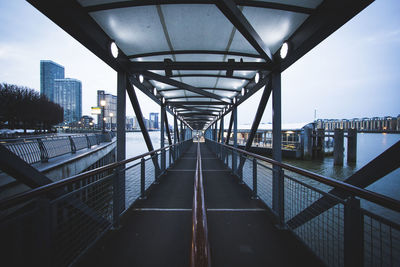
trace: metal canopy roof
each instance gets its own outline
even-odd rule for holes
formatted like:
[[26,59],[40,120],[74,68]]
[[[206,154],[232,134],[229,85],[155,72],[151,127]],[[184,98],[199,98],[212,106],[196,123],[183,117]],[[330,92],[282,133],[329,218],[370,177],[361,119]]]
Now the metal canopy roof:
[[[233,105],[238,105],[268,83],[268,74],[272,71],[283,71],[372,2],[374,0],[273,0],[269,1],[209,0],[136,0],[132,1],[110,0],[27,0],[33,5],[117,71],[126,71],[132,84],[161,105],[163,98],[170,111],[175,113],[194,129],[202,129],[220,116],[229,112]],[[287,57],[283,59],[278,55],[283,42],[289,43],[289,51]],[[119,49],[118,59],[111,56],[110,45],[114,41]],[[257,72],[260,78],[257,84],[254,80]],[[144,77],[144,82],[139,81],[140,74]]]

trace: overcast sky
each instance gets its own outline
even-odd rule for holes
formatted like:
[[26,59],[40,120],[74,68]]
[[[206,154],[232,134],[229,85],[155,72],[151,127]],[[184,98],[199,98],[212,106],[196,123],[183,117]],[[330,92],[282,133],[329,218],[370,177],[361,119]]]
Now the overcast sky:
[[[400,114],[400,0],[377,0],[349,22],[293,65],[282,74],[282,123],[311,122],[314,117],[314,110],[317,109],[317,118],[344,118],[386,116],[396,116]],[[22,0],[0,0],[0,82],[4,82],[26,86],[40,90],[40,75],[39,62],[43,59],[52,60],[64,66],[66,77],[76,78],[82,81],[83,115],[90,115],[90,107],[96,105],[96,92],[101,89],[116,95],[116,72],[29,4]],[[255,114],[261,92],[261,90],[239,108],[239,123],[251,123]],[[138,93],[143,113],[147,119],[151,111],[159,111],[159,106],[142,94]],[[271,122],[271,100],[261,122]],[[135,115],[131,107],[127,102],[127,115]]]

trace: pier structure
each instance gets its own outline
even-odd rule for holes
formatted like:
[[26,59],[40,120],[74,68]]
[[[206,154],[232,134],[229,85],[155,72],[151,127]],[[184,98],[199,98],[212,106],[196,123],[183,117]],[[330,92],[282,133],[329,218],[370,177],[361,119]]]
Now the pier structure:
[[[293,266],[372,266],[377,265],[398,266],[400,262],[400,227],[396,219],[400,212],[400,201],[370,191],[365,188],[399,167],[400,141],[344,181],[340,181],[282,163],[281,86],[281,73],[372,2],[368,0],[264,1],[236,1],[232,0],[210,1],[96,1],[28,0],[32,5],[80,42],[117,72],[117,162],[43,186],[31,185],[32,190],[0,201],[0,229],[3,260],[17,265],[64,266]],[[131,158],[126,158],[125,133],[126,94],[135,112],[148,152]],[[160,149],[155,150],[144,123],[141,107],[136,94],[138,89],[160,105]],[[272,157],[268,158],[249,152],[266,106],[271,97],[272,104]],[[238,106],[259,90],[262,91],[247,141],[242,149],[238,148]],[[0,166],[11,175],[19,174],[12,154],[8,163]],[[20,167],[39,180],[46,180],[45,175],[22,163]],[[174,133],[168,129],[168,113],[174,117]],[[369,210],[364,203],[371,203],[380,209]],[[229,116],[229,125],[224,125],[223,119]],[[229,131],[225,138],[223,134],[226,126]],[[390,215],[378,213],[386,209]]]

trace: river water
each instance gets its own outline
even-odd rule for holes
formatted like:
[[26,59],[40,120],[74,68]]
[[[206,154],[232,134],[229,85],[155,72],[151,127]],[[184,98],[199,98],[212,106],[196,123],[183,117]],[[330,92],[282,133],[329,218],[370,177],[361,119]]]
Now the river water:
[[[310,161],[298,160],[283,160],[287,163],[322,175],[340,180],[344,180],[391,146],[400,140],[400,134],[359,133],[357,134],[357,162],[349,164],[346,157],[347,152],[346,149],[347,144],[345,139],[344,166],[334,166],[332,156],[323,159]],[[367,187],[366,189],[394,198],[400,200],[400,169],[397,169],[383,178]],[[148,151],[141,133],[139,132],[129,132],[126,136],[126,154],[127,158],[133,157],[147,152]],[[363,202],[363,206],[374,212],[387,217],[392,217],[392,212],[386,211],[375,205],[369,203]],[[160,147],[160,132],[149,132],[154,148],[157,149]],[[314,186],[318,185],[312,181],[309,181]],[[397,213],[395,217],[399,215]]]

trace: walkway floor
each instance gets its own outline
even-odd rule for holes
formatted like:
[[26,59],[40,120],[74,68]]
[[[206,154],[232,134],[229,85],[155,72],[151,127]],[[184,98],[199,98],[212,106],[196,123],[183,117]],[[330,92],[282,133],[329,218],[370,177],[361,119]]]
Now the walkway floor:
[[[125,215],[121,223],[122,227],[116,231],[112,231],[99,241],[79,262],[77,266],[189,266],[191,238],[193,183],[195,171],[197,144],[193,144],[183,156],[161,180],[160,184],[151,186],[147,195],[147,199],[137,201],[134,205]],[[250,191],[238,183],[238,181],[208,149],[205,144],[201,144],[201,149],[205,195],[207,210],[212,266],[318,266],[322,265],[290,232],[276,229],[262,201],[250,199]]]

